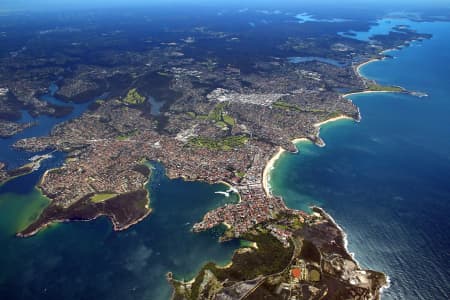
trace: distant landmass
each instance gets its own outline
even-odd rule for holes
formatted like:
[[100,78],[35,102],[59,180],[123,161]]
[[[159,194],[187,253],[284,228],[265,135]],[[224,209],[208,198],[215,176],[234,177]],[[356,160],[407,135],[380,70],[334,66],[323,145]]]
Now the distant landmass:
[[[168,178],[226,184],[230,189],[222,195],[237,194],[240,200],[211,210],[190,228],[198,234],[225,225],[221,240],[245,240],[246,244],[235,252],[230,264],[224,267],[211,263],[204,265],[191,281],[178,280],[177,274],[168,273],[167,277],[174,289],[173,299],[324,299],[379,299],[381,289],[389,284],[385,273],[362,269],[346,249],[344,232],[322,208],[314,207],[312,213],[288,208],[282,199],[272,194],[268,181],[273,162],[285,151],[296,152],[295,141],[307,139],[319,146],[325,145],[319,135],[320,128],[324,123],[345,118],[360,121],[359,108],[346,97],[351,94],[389,92],[425,96],[422,92],[381,84],[361,76],[359,69],[365,63],[389,57],[383,51],[405,47],[412,41],[419,41],[431,38],[430,34],[418,32],[406,26],[397,26],[386,35],[377,34],[364,41],[339,33],[366,28],[374,19],[350,21],[339,16],[314,19],[308,14],[297,15],[254,11],[247,16],[265,21],[245,23],[233,14],[237,23],[233,25],[218,16],[213,25],[200,19],[182,25],[134,11],[132,17],[119,14],[122,25],[110,26],[109,17],[97,12],[92,22],[83,22],[83,16],[74,14],[71,19],[51,26],[34,20],[36,29],[29,33],[18,18],[10,17],[1,39],[8,45],[0,54],[0,135],[3,139],[1,146],[7,154],[0,164],[0,182],[5,186],[44,167],[36,186],[50,202],[26,222],[17,232],[17,237],[30,237],[56,223],[75,221],[89,221],[105,216],[112,222],[115,231],[123,231],[153,216],[152,195],[147,188],[154,175],[154,164],[162,165]],[[56,153],[64,155],[60,163],[49,167],[44,164]],[[13,38],[11,28],[22,28]],[[28,154],[34,157],[29,161],[23,161]]]

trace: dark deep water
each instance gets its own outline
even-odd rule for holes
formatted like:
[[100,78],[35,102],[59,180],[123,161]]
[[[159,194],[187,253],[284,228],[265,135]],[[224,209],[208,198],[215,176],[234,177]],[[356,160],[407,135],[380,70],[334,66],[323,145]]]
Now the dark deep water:
[[[163,174],[163,169],[159,166],[154,175],[154,180],[150,185],[152,214],[142,222],[123,232],[113,232],[111,223],[104,217],[91,222],[75,222],[55,225],[33,237],[25,239],[15,238],[14,234],[28,218],[33,217],[39,209],[45,206],[46,201],[35,189],[23,194],[10,192],[14,187],[5,185],[0,192],[0,243],[2,247],[0,281],[0,291],[1,299],[100,299],[168,299],[171,291],[165,277],[167,271],[173,271],[176,277],[190,279],[204,263],[211,260],[224,265],[231,259],[233,251],[239,246],[239,242],[218,243],[220,229],[194,235],[190,230],[193,224],[201,219],[207,211],[237,199],[231,196],[229,200],[213,192],[228,189],[222,185],[210,185],[198,182],[185,182],[181,180],[169,180]],[[22,177],[23,183],[32,187],[37,176]]]
[[447,299],[450,295],[450,81],[450,23],[423,23],[412,25],[422,32],[432,33],[434,38],[391,53],[395,58],[367,65],[361,69],[363,74],[384,84],[402,85],[408,89],[429,93],[429,97],[421,98],[396,94],[371,94],[357,95],[350,97],[361,108],[362,120],[359,124],[347,120],[325,125],[320,132],[327,144],[326,148],[319,148],[309,143],[299,143],[300,155],[285,154],[276,164],[271,176],[271,183],[274,194],[283,196],[289,207],[306,209],[311,204],[317,204],[325,208],[345,230],[348,236],[350,250],[363,267],[380,270],[388,274],[391,280],[391,287],[384,292],[383,299]]
[[[36,217],[49,201],[34,187],[46,170],[61,165],[65,157],[64,153],[54,152],[52,158],[43,161],[40,169],[32,174],[14,179],[0,186],[0,244],[2,251],[0,258],[0,299],[152,299],[166,299],[170,297],[171,289],[165,278],[166,272],[173,271],[176,278],[191,279],[204,263],[212,261],[225,265],[230,259],[234,250],[239,247],[239,241],[218,244],[220,228],[195,235],[190,230],[192,225],[200,220],[207,211],[237,200],[237,196],[232,194],[229,198],[214,193],[220,190],[224,191],[229,188],[220,184],[213,185],[197,182],[185,182],[181,180],[168,180],[161,166],[156,166],[152,182],[148,186],[151,196],[152,214],[144,221],[123,232],[114,232],[108,219],[103,218],[90,222],[77,222],[55,225],[31,238],[16,238],[15,233]],[[38,125],[30,128],[13,138],[0,140],[1,160],[8,162],[11,167],[22,165],[35,154],[17,151],[10,147],[16,140],[26,137],[47,135],[55,124],[77,117],[87,109],[89,104],[72,104],[75,110],[65,118],[37,117]],[[42,96],[44,100],[57,104],[65,104],[49,94]]]
[[[321,205],[330,212],[348,233],[349,247],[363,266],[386,272],[392,280],[392,286],[384,294],[386,299],[446,299],[450,291],[450,239],[449,235],[450,191],[450,79],[450,25],[442,23],[415,25],[435,35],[433,39],[392,54],[398,58],[369,65],[363,69],[364,74],[383,83],[399,84],[411,89],[427,92],[431,97],[421,99],[403,95],[385,94],[360,95],[351,97],[361,109],[363,120],[358,124],[346,121],[328,125],[322,129],[322,136],[328,144],[324,149],[308,144],[301,144],[301,155],[286,155],[277,162],[277,168],[271,176],[274,193],[282,195],[290,207],[304,208],[313,203]],[[45,169],[59,166],[65,157],[56,152],[53,159],[46,160],[38,172],[16,179],[0,187],[0,299],[167,299],[171,292],[164,275],[169,271],[189,279],[207,260],[226,264],[239,241],[223,244],[217,243],[219,230],[194,235],[190,229],[207,211],[233,200],[214,193],[219,190],[226,190],[225,186],[166,179],[159,168],[150,186],[152,213],[147,219],[126,231],[115,233],[106,217],[90,222],[76,222],[56,225],[27,240],[13,236],[48,203],[34,187]],[[13,139],[0,140],[1,158],[16,167],[33,155],[12,150],[8,147],[17,139],[30,136],[46,135],[55,124],[79,115],[87,109],[88,103],[75,105],[74,113],[64,118],[39,117],[39,126],[28,129]]]

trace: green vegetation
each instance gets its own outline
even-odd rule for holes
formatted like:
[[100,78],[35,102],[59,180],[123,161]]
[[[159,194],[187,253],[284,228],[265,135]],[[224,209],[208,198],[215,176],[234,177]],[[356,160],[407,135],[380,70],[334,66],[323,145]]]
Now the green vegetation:
[[272,107],[285,110],[294,111],[304,111],[298,105],[289,103],[282,101],[277,101],[272,104]]
[[197,114],[196,119],[201,120],[209,120],[209,119],[208,115],[198,115]]
[[309,278],[311,281],[315,281],[316,282],[320,281],[320,272],[315,269],[314,269],[309,272]]
[[297,229],[301,229],[303,227],[303,223],[300,221],[299,217],[295,216],[296,217],[293,217],[291,226],[293,230],[294,229],[297,230]]
[[188,112],[185,113],[191,118],[194,119],[196,118],[196,116],[195,112],[190,111]]
[[404,90],[403,88],[396,86],[385,86],[377,84],[370,84],[369,86],[368,84],[367,90],[372,91],[380,91],[397,92],[403,92]]
[[257,250],[242,252],[236,252],[232,260],[232,265],[228,268],[221,268],[213,263],[209,263],[204,266],[195,279],[192,285],[191,294],[189,299],[197,299],[200,291],[200,286],[204,278],[206,269],[211,271],[219,281],[223,281],[227,279],[231,281],[240,281],[252,279],[260,275],[268,275],[283,271],[288,265],[294,252],[294,247],[291,243],[290,247],[286,248],[274,237],[270,234],[259,231],[257,233],[247,234],[242,237],[248,242],[256,242],[258,246]]
[[193,147],[206,148],[212,150],[221,150],[225,151],[240,147],[244,145],[248,142],[248,137],[244,135],[239,135],[237,136],[230,136],[223,138],[216,139],[212,138],[204,137],[197,137],[191,138],[188,144]]
[[307,108],[301,108],[299,105],[285,102],[283,101],[277,101],[272,104],[273,109],[274,108],[289,111],[305,112],[318,113],[326,113],[326,110],[321,109]]
[[33,172],[34,163],[28,163],[16,169],[9,171],[7,171],[7,175],[9,175],[2,181],[0,181],[0,185],[2,185],[6,183],[7,182],[19,177],[27,175]]
[[240,247],[243,248],[255,248],[255,246],[254,242],[253,242],[246,240],[241,239],[240,242]]
[[235,174],[237,177],[242,178],[244,177],[246,173],[241,171],[236,171]]
[[220,103],[219,103],[210,111],[208,115],[199,115],[198,114],[197,119],[209,120],[216,123],[220,127],[231,127],[235,125],[236,123],[235,119],[224,112],[224,110],[228,103],[222,102]]
[[119,135],[121,136],[117,136],[116,139],[116,140],[121,141],[122,141],[126,140],[130,137],[126,135]]
[[117,136],[116,139],[117,140],[122,141],[126,140],[135,135],[136,135],[137,130],[133,130],[135,131],[132,131],[128,133],[121,135]]
[[91,201],[95,203],[98,203],[106,201],[115,197],[118,194],[110,193],[99,193],[101,194],[96,194],[90,198],[90,202]]
[[[285,229],[289,228],[292,229],[299,229],[303,227],[303,224],[298,215],[292,214],[288,212],[278,212],[275,217],[275,218],[280,224],[276,225],[277,227]],[[288,224],[290,225],[285,225]]]
[[330,119],[334,118],[339,117],[344,114],[342,112],[334,111],[336,112],[332,112],[327,115],[325,119],[327,120]]
[[304,240],[303,243],[299,257],[305,260],[305,261],[316,262],[316,263],[320,264],[321,260],[321,253],[313,243],[307,240]]
[[235,119],[228,115],[224,114],[222,114],[222,118],[224,123],[228,124],[230,126],[234,126],[236,123]]
[[213,121],[222,121],[222,117],[223,111],[226,105],[226,103],[225,102],[221,102],[216,105],[212,111],[208,114],[208,118]]
[[284,224],[278,224],[274,226],[277,228],[282,230],[286,230],[290,227],[288,225]]
[[228,128],[232,127],[236,124],[236,120],[232,117],[226,114],[224,110],[227,105],[227,103],[221,102],[223,103],[218,103],[207,115],[205,114],[197,114],[194,112],[187,112],[186,114],[191,118],[199,120],[208,120],[214,122],[218,127],[223,128]]
[[129,90],[127,94],[127,95],[123,101],[125,103],[133,105],[139,105],[144,103],[146,99],[145,97],[139,94],[136,88],[132,88],[134,89]]
[[219,121],[215,123],[217,127],[218,126],[220,128],[228,128],[228,126],[225,122],[221,121]]

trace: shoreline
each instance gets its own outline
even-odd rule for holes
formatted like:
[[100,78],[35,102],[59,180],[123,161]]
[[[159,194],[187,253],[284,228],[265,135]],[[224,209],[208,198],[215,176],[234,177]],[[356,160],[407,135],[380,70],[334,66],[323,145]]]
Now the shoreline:
[[[262,183],[264,191],[268,197],[273,197],[270,185],[270,174],[273,169],[276,162],[286,150],[279,146],[279,150],[271,158],[267,163],[264,169]],[[328,214],[322,208],[315,206],[321,211],[331,220],[341,233],[346,251],[352,258],[358,267],[360,269],[360,265],[355,257],[355,253],[349,252],[347,235],[339,224]],[[319,136],[321,126],[333,122],[345,119],[350,119],[359,122],[361,118],[361,114],[359,112],[359,118],[357,119],[342,115],[320,122],[314,124],[313,126],[318,129],[315,138],[321,140]],[[362,67],[371,63],[384,60],[386,58],[373,58],[356,66],[354,69],[358,76],[365,80],[366,78],[361,74],[360,70]],[[364,91],[360,92],[350,93],[342,95],[342,97],[346,98],[351,95],[360,94],[385,93],[389,93],[392,91]],[[382,272],[386,279],[386,283],[380,287],[379,292],[380,296],[386,289],[390,288],[391,282],[390,277],[386,274]],[[291,141],[295,144],[302,141],[311,140],[307,138],[303,137],[301,138],[297,138]],[[391,49],[380,51],[381,55],[383,52],[391,50]],[[325,146],[325,144],[317,146]]]
[[[269,182],[270,180],[270,174],[274,167],[275,162],[277,161],[286,150],[281,147],[279,147],[279,148],[275,155],[273,155],[266,165],[263,171],[263,177],[262,182],[263,188],[267,197],[271,197],[272,195]],[[301,139],[297,139],[298,141],[303,140]]]
[[[384,60],[386,58],[373,58],[367,61],[357,65],[355,68],[355,72],[361,77],[366,78],[362,75],[361,70],[361,68],[371,63]],[[380,52],[380,54],[384,55],[383,52],[386,51],[392,50],[393,49],[382,50],[384,51]]]
[[342,97],[347,98],[348,96],[360,94],[366,94],[383,93],[403,93],[405,92],[400,92],[384,90],[376,91],[372,91],[366,90],[368,91],[355,92],[344,94],[343,93]]
[[[321,122],[316,123],[313,125],[315,128],[319,128],[324,125],[330,123],[341,120],[352,120],[357,121],[357,120],[351,117],[344,115],[339,115],[339,116],[331,118]],[[296,141],[295,139],[294,141]]]
[[[358,65],[355,70],[358,76],[365,80],[367,78],[362,74],[360,70],[362,67],[371,63],[378,62],[386,59],[386,52],[397,50],[402,50],[397,47],[387,49],[383,50],[378,54],[385,56],[382,58],[372,59],[363,63]],[[386,282],[379,290],[380,299],[384,291],[390,288],[391,282],[389,275],[385,273],[381,272],[386,278]],[[351,253],[347,250],[348,246],[348,241],[346,233],[343,230],[333,219],[336,225],[342,233],[344,238],[345,248],[351,255],[354,260],[359,267],[359,262],[354,258],[355,254]],[[345,98],[352,95],[360,94],[383,93],[389,93],[392,91],[361,91],[363,92],[350,93],[342,95]]]
[[238,203],[241,203],[241,196],[238,190],[231,184],[225,181],[222,180],[217,182],[218,184],[222,184],[228,187],[229,188],[228,190],[233,193],[237,195],[238,199]]
[[[282,155],[285,151],[288,151],[283,148],[279,146],[278,150],[270,159],[266,164],[263,171],[263,176],[262,183],[264,191],[267,197],[273,197],[271,190],[270,183],[270,174],[273,169],[276,162]],[[339,115],[339,116],[328,119],[314,124],[313,126],[318,129],[318,130],[314,138],[321,141],[319,136],[320,132],[320,127],[326,124],[342,120],[349,120],[358,121],[358,120],[348,116],[344,115]],[[291,141],[295,145],[302,142],[310,141],[314,143],[311,139],[304,137],[299,137],[301,138],[296,138]],[[325,144],[318,144],[319,147],[323,147]]]
[[[347,234],[343,228],[336,222],[334,218],[323,209],[317,206],[312,206],[311,209],[314,210],[318,210],[320,214],[321,214],[327,218],[339,231],[344,245],[344,248],[346,251],[351,257],[357,266],[358,269],[363,270],[359,262],[355,257],[355,253],[354,252],[350,252],[348,248],[348,241]],[[390,278],[388,275],[380,271],[376,271],[384,275],[386,281],[384,285],[383,285],[379,288],[379,292],[380,296],[382,295],[383,291],[389,288],[391,283]]]

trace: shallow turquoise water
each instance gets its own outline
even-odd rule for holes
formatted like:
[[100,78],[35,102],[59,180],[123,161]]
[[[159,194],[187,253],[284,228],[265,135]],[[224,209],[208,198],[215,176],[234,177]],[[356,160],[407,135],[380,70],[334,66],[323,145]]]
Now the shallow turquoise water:
[[391,52],[396,58],[370,64],[362,69],[363,74],[384,84],[393,84],[428,93],[430,97],[422,98],[396,94],[368,94],[352,96],[352,100],[361,108],[362,122],[342,121],[323,126],[320,133],[328,145],[324,148],[319,148],[309,143],[299,143],[300,155],[286,154],[276,164],[271,176],[271,185],[275,194],[283,196],[288,206],[303,209],[312,204],[317,204],[325,208],[347,232],[350,250],[363,267],[380,270],[388,274],[391,280],[391,287],[384,292],[384,299],[447,299],[450,294],[450,217],[450,117],[450,23],[415,23],[415,27],[434,35],[433,39],[415,44],[400,51]]
[[[148,186],[151,196],[152,214],[140,223],[125,231],[117,233],[112,230],[112,225],[105,217],[91,222],[75,222],[55,225],[33,237],[25,239],[15,237],[15,233],[29,221],[35,218],[48,202],[34,187],[46,170],[61,165],[65,157],[64,153],[54,152],[53,158],[43,161],[40,169],[32,174],[14,179],[0,186],[0,245],[2,252],[0,259],[0,299],[163,299],[170,298],[171,289],[165,278],[167,272],[172,271],[178,279],[191,279],[204,263],[211,261],[226,265],[235,249],[239,247],[239,241],[224,243],[218,243],[221,228],[198,234],[191,232],[192,225],[200,220],[207,211],[239,199],[233,193],[228,199],[214,192],[228,190],[226,186],[219,184],[213,185],[197,182],[185,182],[181,180],[170,180],[164,176],[164,171],[161,166],[157,166],[152,182]],[[87,109],[87,104],[73,104],[75,108],[71,114],[63,118],[55,118],[43,116],[38,118],[39,124],[12,138],[0,140],[1,160],[9,163],[11,167],[23,164],[33,154],[17,151],[10,147],[18,138],[47,135],[54,125],[78,116]],[[62,103],[49,95],[42,97],[54,103]]]
[[36,211],[36,205],[45,204],[35,190],[21,195],[13,192],[7,193],[3,189],[0,198],[0,243],[2,247],[0,281],[0,294],[2,299],[73,299],[169,299],[171,290],[165,279],[166,272],[173,271],[176,277],[189,279],[209,260],[225,265],[231,258],[233,252],[239,245],[239,241],[218,244],[220,229],[194,235],[190,230],[193,223],[198,222],[207,211],[231,201],[237,201],[236,197],[228,199],[213,192],[228,189],[222,185],[210,185],[198,182],[187,182],[167,179],[159,168],[150,187],[152,214],[142,222],[123,232],[113,232],[111,223],[105,218],[90,222],[75,222],[55,225],[34,237],[25,239],[15,238],[14,234],[22,219]]
[[[277,163],[272,182],[274,192],[283,196],[289,206],[305,209],[311,204],[319,204],[329,211],[345,229],[349,235],[350,249],[363,266],[384,271],[392,278],[392,286],[385,294],[387,299],[445,299],[449,292],[449,240],[450,158],[449,83],[447,78],[449,74],[450,28],[448,24],[420,24],[422,31],[434,33],[436,38],[392,54],[398,58],[369,65],[363,69],[364,74],[383,83],[399,84],[408,88],[427,92],[431,97],[420,99],[403,95],[381,94],[354,96],[353,100],[361,107],[363,119],[359,124],[345,121],[325,126],[321,134],[329,146],[321,149],[309,144],[301,145],[301,155],[287,155]],[[29,239],[14,238],[14,234],[24,219],[32,217],[45,202],[33,187],[45,169],[57,166],[65,156],[55,153],[55,158],[44,162],[42,171],[11,181],[0,188],[0,244],[2,251],[0,258],[0,299],[105,299],[167,299],[171,291],[164,278],[167,271],[189,278],[208,260],[225,263],[239,245],[238,241],[224,244],[217,244],[218,230],[195,235],[189,230],[208,210],[224,204],[228,199],[213,193],[218,190],[225,190],[225,186],[169,180],[161,174],[157,175],[150,188],[154,211],[147,219],[126,231],[118,233],[112,231],[110,222],[104,218],[91,222],[76,222],[57,225]],[[62,121],[42,116],[41,125],[25,131],[20,137],[47,134],[52,125]],[[23,163],[28,157],[27,153],[7,152],[9,162]],[[83,112],[87,106],[76,106],[73,117]],[[13,141],[4,139],[0,147],[5,150]]]

